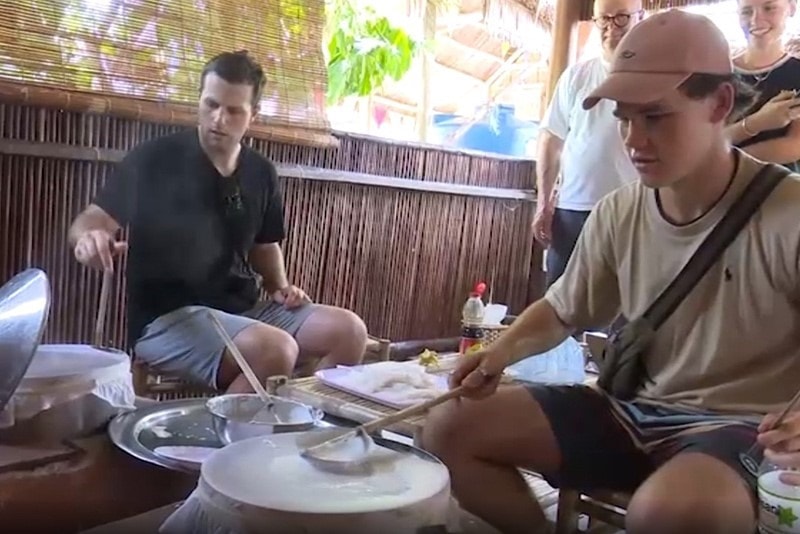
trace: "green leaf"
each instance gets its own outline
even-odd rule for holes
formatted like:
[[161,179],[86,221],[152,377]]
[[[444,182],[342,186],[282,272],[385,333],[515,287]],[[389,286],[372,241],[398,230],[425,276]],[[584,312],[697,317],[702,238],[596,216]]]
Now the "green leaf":
[[350,0],[329,0],[327,7],[334,20],[329,21],[327,41],[328,90],[327,99],[332,105],[351,95],[366,96],[371,94],[389,78],[397,80],[401,79],[411,67],[418,48],[417,43],[401,28],[393,26],[388,18],[376,15],[374,10],[368,9],[357,11]]

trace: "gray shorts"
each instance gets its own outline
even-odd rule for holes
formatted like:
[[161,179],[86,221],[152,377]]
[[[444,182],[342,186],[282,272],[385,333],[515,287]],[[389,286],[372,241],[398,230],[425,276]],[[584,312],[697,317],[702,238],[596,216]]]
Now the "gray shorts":
[[[136,358],[141,360],[156,371],[180,376],[187,380],[217,388],[217,376],[225,348],[224,343],[215,330],[206,314],[209,308],[202,306],[187,306],[175,310],[159,317],[146,326],[134,349]],[[294,337],[315,308],[314,304],[308,304],[292,309],[270,300],[259,303],[251,310],[241,315],[231,314],[216,310],[215,314],[228,334],[232,338],[245,328],[259,322],[281,329]]]

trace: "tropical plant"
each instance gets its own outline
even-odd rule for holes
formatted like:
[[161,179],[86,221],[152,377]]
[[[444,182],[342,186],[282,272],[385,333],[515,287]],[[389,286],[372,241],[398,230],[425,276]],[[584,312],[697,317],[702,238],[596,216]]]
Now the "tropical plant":
[[389,78],[399,80],[410,68],[419,45],[405,30],[392,24],[387,17],[378,15],[374,9],[367,8],[360,10],[349,0],[333,0],[328,3],[329,11],[327,45],[326,49],[327,55],[328,84],[327,99],[329,104],[337,104],[349,96],[366,96],[371,94]]

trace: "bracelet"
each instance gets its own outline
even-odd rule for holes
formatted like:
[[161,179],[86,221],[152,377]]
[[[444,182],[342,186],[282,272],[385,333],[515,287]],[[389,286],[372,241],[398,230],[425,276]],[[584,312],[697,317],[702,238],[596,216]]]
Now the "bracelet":
[[753,132],[748,129],[746,121],[747,121],[747,117],[746,117],[742,119],[741,124],[742,129],[744,133],[750,137],[753,137],[759,134],[761,132]]

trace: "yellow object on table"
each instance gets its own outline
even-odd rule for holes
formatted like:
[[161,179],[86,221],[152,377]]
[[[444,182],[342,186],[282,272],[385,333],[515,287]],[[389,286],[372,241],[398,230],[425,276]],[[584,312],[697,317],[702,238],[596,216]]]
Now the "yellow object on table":
[[438,367],[439,363],[439,356],[437,352],[427,349],[425,349],[418,357],[419,364],[427,368],[434,367],[432,368]]

